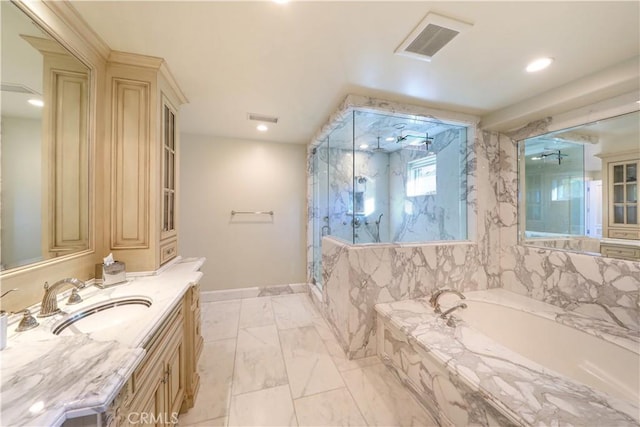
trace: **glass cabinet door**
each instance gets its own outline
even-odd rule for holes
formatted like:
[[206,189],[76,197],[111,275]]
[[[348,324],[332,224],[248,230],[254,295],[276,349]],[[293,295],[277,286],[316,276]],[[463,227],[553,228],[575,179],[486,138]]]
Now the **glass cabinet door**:
[[176,178],[176,116],[175,111],[166,101],[163,105],[162,124],[163,122],[162,139],[162,161],[163,165],[162,172],[162,220],[161,224],[163,237],[175,230]]
[[618,162],[612,165],[611,173],[612,179],[610,190],[612,193],[612,223],[616,225],[638,225],[637,207],[638,201],[638,185],[637,180],[638,160],[627,162]]

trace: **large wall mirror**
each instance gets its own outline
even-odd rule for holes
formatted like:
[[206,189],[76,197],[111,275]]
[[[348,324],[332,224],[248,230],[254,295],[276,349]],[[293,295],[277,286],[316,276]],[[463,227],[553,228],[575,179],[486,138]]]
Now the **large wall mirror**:
[[87,250],[91,248],[89,145],[89,91],[90,69],[44,31],[13,3],[2,0],[1,5],[1,159],[1,191],[0,220],[1,236],[0,269],[4,271]]
[[640,111],[530,138],[519,142],[519,243],[528,245],[547,248],[561,249],[630,260],[640,260],[640,223],[638,215],[639,186],[637,182],[640,163]]

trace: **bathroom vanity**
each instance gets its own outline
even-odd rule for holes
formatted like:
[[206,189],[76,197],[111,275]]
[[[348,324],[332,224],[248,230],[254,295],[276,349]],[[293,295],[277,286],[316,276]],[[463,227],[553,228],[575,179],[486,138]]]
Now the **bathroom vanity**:
[[[62,295],[58,305],[66,312],[47,318],[38,318],[40,325],[34,329],[19,333],[15,332],[16,318],[10,324],[7,348],[0,353],[1,369],[1,425],[125,426],[138,424],[177,425],[178,415],[193,406],[199,388],[199,376],[196,369],[203,342],[200,330],[199,270],[205,259],[177,259],[155,275],[128,275],[128,283],[107,289],[89,286],[79,292],[85,301],[69,307]],[[133,314],[110,315],[93,324],[84,322],[94,315],[83,318],[73,326],[60,331],[58,326],[75,314],[112,301],[130,300],[135,297],[152,303]]]

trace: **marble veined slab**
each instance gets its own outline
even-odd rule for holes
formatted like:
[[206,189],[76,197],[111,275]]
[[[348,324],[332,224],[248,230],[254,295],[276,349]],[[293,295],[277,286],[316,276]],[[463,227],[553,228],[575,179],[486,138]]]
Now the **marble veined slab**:
[[[426,299],[415,299],[375,305],[376,310],[383,321],[408,336],[408,341],[422,352],[430,355],[449,372],[451,382],[461,382],[473,392],[477,392],[509,419],[520,425],[640,425],[638,402],[631,402],[608,395],[572,380],[540,365],[499,344],[462,322],[455,327],[450,327],[436,315]],[[507,291],[499,291],[497,299],[517,305]],[[546,304],[547,315],[563,322],[555,308]],[[485,292],[468,292],[468,298],[488,299],[489,295]],[[394,339],[385,337],[385,346],[394,347]],[[590,326],[593,332],[598,330],[598,321]],[[533,301],[540,308],[540,301]]]
[[39,426],[60,425],[65,419],[68,413],[76,411],[78,416],[105,411],[119,390],[126,382],[145,353],[143,348],[127,348],[114,341],[95,341],[85,334],[52,340],[38,341],[2,351],[1,382],[0,392],[1,397],[0,425],[35,425]]

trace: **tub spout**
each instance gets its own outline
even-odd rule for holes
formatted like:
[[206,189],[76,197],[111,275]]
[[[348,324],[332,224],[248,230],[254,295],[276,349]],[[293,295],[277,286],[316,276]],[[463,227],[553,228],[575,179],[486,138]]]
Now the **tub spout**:
[[446,319],[447,315],[453,312],[458,309],[465,309],[467,308],[467,304],[465,303],[462,303],[450,308],[441,314],[440,318]]
[[451,314],[453,312],[458,309],[464,309],[468,308],[466,303],[462,303],[450,308],[442,313],[440,317],[447,320],[447,325],[451,327],[455,327],[455,322],[452,316],[447,317],[447,315]]
[[450,289],[441,289],[434,292],[431,297],[429,302],[434,309],[435,313],[442,313],[439,302],[439,298],[444,294],[448,293],[452,293],[456,295],[462,299],[466,299],[466,297],[460,292],[456,290]]

